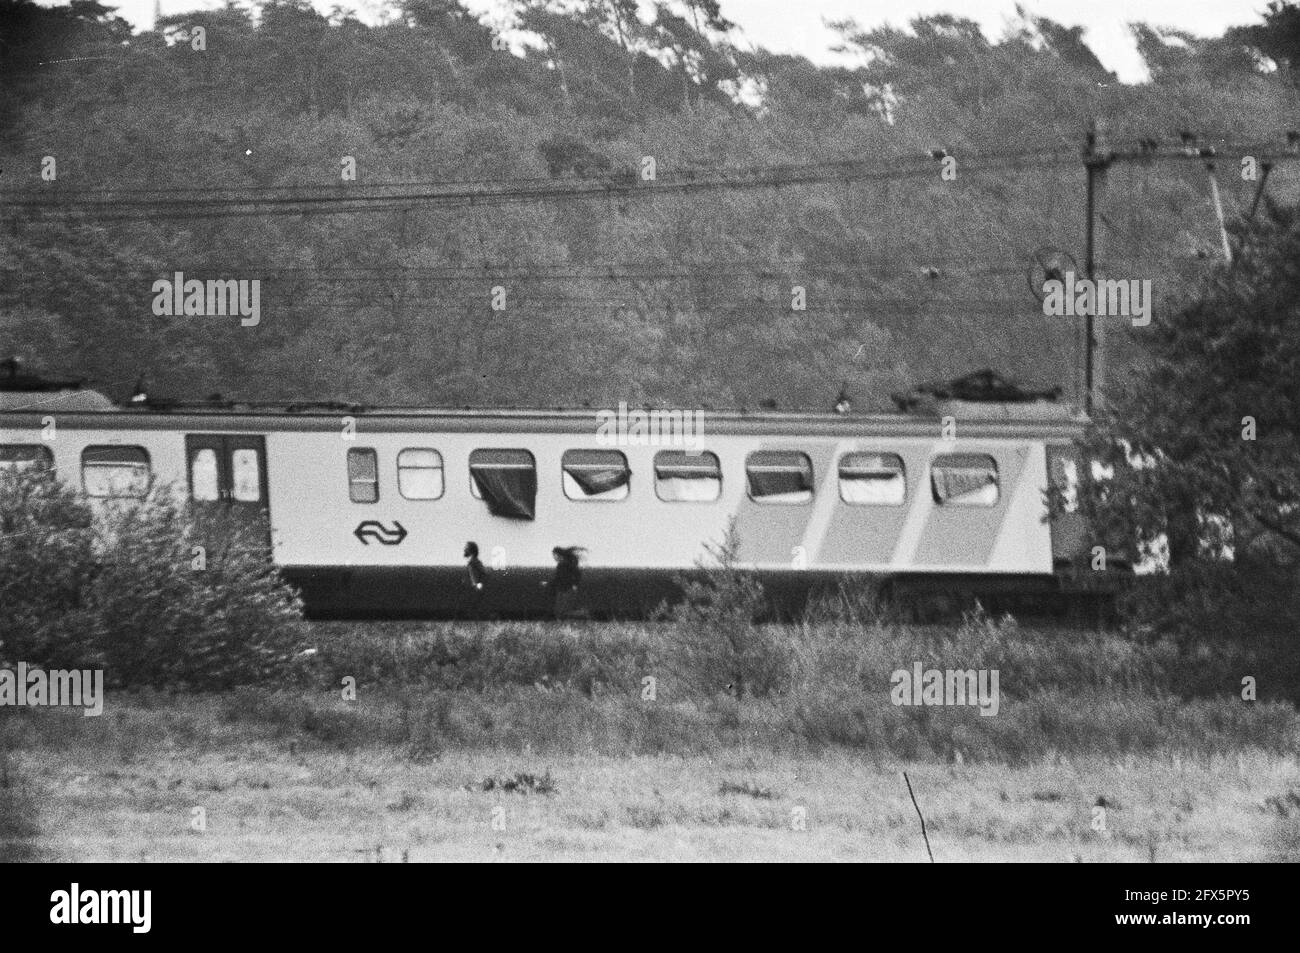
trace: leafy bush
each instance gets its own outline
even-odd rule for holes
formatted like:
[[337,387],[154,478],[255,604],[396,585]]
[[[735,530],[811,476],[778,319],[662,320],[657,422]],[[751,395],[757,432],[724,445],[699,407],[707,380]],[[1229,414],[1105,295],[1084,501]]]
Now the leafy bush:
[[1237,228],[1239,245],[1231,266],[1211,272],[1183,306],[1163,316],[1142,333],[1148,359],[1108,390],[1083,441],[1082,455],[1104,465],[1080,467],[1079,509],[1095,542],[1113,556],[1133,561],[1146,554],[1165,554],[1168,573],[1144,577],[1129,592],[1125,608],[1136,629],[1186,645],[1203,641],[1210,652],[1260,650],[1278,665],[1269,674],[1281,684],[1300,685],[1300,595],[1300,310],[1295,306],[1300,286],[1300,209],[1267,205],[1261,218]]
[[1300,702],[1300,636],[1296,635],[1300,614],[1300,569],[1291,563],[1244,554],[1233,562],[1204,560],[1187,563],[1166,574],[1152,575],[1129,592],[1122,607],[1136,634],[1145,641],[1163,641],[1176,648],[1176,678],[1191,693],[1239,692],[1243,675],[1254,675],[1259,682],[1261,694]]
[[270,561],[264,527],[215,522],[200,528],[191,513],[164,488],[156,488],[148,499],[130,504],[110,504],[95,514],[86,500],[45,469],[21,468],[0,474],[0,659],[53,668],[104,668],[106,684],[119,687],[144,685],[216,689],[283,678],[305,643],[299,600],[279,577]]
[[96,532],[90,507],[75,491],[45,471],[0,469],[0,660],[42,662],[54,667],[72,667],[87,654],[72,628],[64,623],[71,614],[79,611],[94,581]]
[[678,577],[684,600],[659,612],[662,618],[671,623],[665,663],[683,683],[705,698],[724,692],[742,700],[748,694],[761,696],[773,692],[788,677],[790,652],[778,626],[762,626],[758,621],[768,613],[764,587],[754,571],[742,568],[738,559],[740,540],[732,520],[721,543],[705,544],[713,564],[699,564],[696,575]]

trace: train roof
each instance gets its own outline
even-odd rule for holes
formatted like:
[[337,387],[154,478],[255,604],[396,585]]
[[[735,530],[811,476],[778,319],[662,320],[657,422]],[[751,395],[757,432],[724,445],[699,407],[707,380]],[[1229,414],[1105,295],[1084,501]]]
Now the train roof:
[[54,411],[61,412],[83,412],[116,411],[118,407],[111,400],[98,392],[87,390],[68,390],[62,391],[29,393],[0,391],[0,412],[9,411],[16,412],[27,411],[48,413]]
[[992,403],[954,400],[937,401],[909,412],[866,414],[798,411],[654,407],[564,408],[372,406],[339,402],[268,402],[218,401],[115,404],[94,391],[76,390],[50,393],[0,392],[0,421],[11,426],[37,426],[44,415],[58,412],[61,425],[92,429],[321,431],[336,429],[341,417],[355,418],[359,432],[478,431],[536,433],[553,432],[594,434],[601,423],[624,430],[637,415],[694,414],[704,434],[793,435],[810,436],[931,435],[949,415],[971,434],[1006,435],[1075,436],[1088,422],[1073,406],[1044,401],[1029,403]]
[[655,424],[671,420],[673,428],[724,434],[826,436],[931,435],[947,416],[959,421],[967,433],[1075,436],[1088,422],[1075,406],[1058,401],[1060,390],[1026,391],[986,369],[952,381],[923,384],[894,398],[899,412],[880,414],[853,414],[847,403],[836,412],[731,409],[630,407],[622,402],[617,408],[569,407],[484,407],[376,406],[336,401],[294,401],[260,402],[229,400],[217,395],[199,402],[162,399],[145,394],[142,381],[128,404],[117,404],[97,391],[84,388],[80,378],[51,378],[29,372],[16,357],[0,362],[0,421],[15,426],[33,426],[49,413],[58,413],[63,425],[93,429],[322,431],[336,428],[341,417],[354,418],[360,431],[451,431],[596,433],[600,425],[626,434],[633,419]]

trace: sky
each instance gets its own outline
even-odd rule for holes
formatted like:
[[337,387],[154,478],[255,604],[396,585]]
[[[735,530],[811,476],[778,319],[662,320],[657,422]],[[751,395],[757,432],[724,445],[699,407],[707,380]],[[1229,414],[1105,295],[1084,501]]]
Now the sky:
[[[721,0],[723,14],[741,27],[741,40],[779,52],[799,53],[818,63],[844,62],[829,50],[836,38],[824,21],[851,18],[866,28],[889,23],[901,26],[914,16],[949,11],[979,22],[988,36],[996,38],[1016,15],[1017,0],[792,0]],[[1230,26],[1258,22],[1267,0],[1019,0],[1027,12],[1086,29],[1085,38],[1101,61],[1125,82],[1138,82],[1146,77],[1126,23],[1140,21],[1159,26],[1172,26],[1202,36],[1217,35]],[[100,0],[142,30],[152,26],[156,0]],[[165,15],[224,6],[224,0],[158,0]],[[319,9],[326,10],[336,5],[355,9],[363,20],[373,0],[312,0]],[[489,13],[502,10],[504,0],[464,0],[468,8]],[[639,0],[644,11],[652,8],[651,0]]]

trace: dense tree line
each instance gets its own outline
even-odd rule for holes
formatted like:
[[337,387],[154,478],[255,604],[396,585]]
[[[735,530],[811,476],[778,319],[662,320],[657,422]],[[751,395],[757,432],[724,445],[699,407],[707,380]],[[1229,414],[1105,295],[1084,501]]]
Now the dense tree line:
[[[1275,2],[1258,24],[1207,40],[1141,23],[1133,28],[1151,81],[1123,85],[1097,60],[1077,28],[1026,14],[997,39],[957,15],[920,18],[904,29],[837,25],[842,43],[863,65],[830,67],[748,46],[715,0],[674,0],[639,9],[634,0],[526,0],[511,7],[509,43],[453,0],[403,0],[376,26],[294,1],[172,15],[141,34],[95,0],[42,8],[26,0],[0,0],[0,190],[23,194],[218,188],[240,192],[306,184],[343,189],[341,157],[356,158],[357,183],[485,180],[608,180],[640,176],[649,156],[659,173],[854,160],[890,164],[943,148],[957,158],[955,180],[933,171],[822,184],[410,209],[347,215],[187,216],[183,190],[170,214],[142,221],[66,220],[0,208],[0,348],[89,379],[120,398],[143,373],[156,393],[421,403],[757,405],[828,407],[842,380],[866,408],[912,381],[992,366],[1029,384],[1077,386],[1078,328],[1044,316],[1025,279],[1035,249],[1058,246],[1082,261],[1083,169],[1074,159],[1087,121],[1097,118],[1107,141],[1175,140],[1186,130],[1233,146],[1271,140],[1295,125],[1300,96],[1300,13]],[[1101,262],[1107,274],[1156,280],[1158,308],[1174,309],[1216,260],[1217,234],[1203,164],[1133,163],[1112,168],[1102,203]],[[263,279],[262,322],[254,329],[226,319],[154,316],[151,283],[178,270],[189,276]],[[1230,216],[1249,206],[1256,183],[1239,179],[1234,157],[1218,170]],[[1137,332],[1111,340],[1112,371],[1142,358]],[[1269,192],[1294,193],[1295,175],[1279,164]],[[508,288],[507,309],[491,310],[491,287]],[[792,310],[792,287],[806,288],[807,310]],[[56,158],[57,179],[42,179],[43,157]]]

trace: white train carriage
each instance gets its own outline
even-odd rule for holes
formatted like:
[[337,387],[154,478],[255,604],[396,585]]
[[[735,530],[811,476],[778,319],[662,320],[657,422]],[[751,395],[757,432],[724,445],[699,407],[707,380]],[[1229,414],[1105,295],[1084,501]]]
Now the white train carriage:
[[[116,406],[87,390],[53,393],[0,393],[0,464],[43,458],[96,501],[140,496],[154,485],[169,485],[200,508],[267,514],[275,560],[317,615],[524,614],[545,610],[554,546],[584,548],[581,602],[592,614],[641,613],[672,592],[674,578],[697,567],[708,543],[720,541],[734,518],[741,561],[759,570],[778,601],[798,600],[812,589],[850,574],[878,578],[892,585],[989,594],[1060,593],[1084,540],[1076,516],[1048,520],[1047,483],[1073,472],[1073,442],[1086,422],[1060,409],[953,403],[942,416],[709,412],[699,434],[613,434],[593,410],[474,410],[213,404]],[[490,572],[483,590],[471,585],[462,553],[472,540]]]

